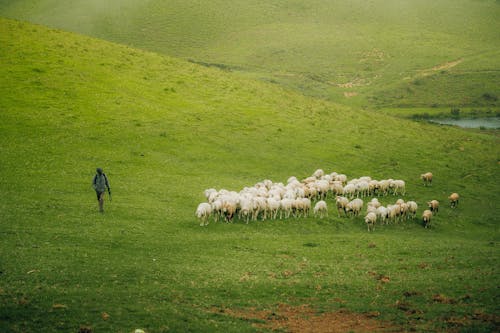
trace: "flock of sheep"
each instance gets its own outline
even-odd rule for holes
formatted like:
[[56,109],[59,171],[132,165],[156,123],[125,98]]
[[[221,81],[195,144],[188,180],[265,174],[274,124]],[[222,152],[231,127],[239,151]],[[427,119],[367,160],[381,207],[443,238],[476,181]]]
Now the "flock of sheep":
[[[418,204],[414,201],[406,201],[399,199],[393,204],[383,207],[375,196],[400,195],[405,195],[405,181],[392,179],[382,180],[375,180],[367,176],[349,180],[346,175],[334,172],[327,175],[323,170],[317,169],[311,176],[299,181],[296,177],[290,177],[286,183],[275,183],[270,180],[265,180],[250,187],[245,187],[240,192],[224,190],[208,189],[204,191],[206,202],[200,203],[197,208],[196,215],[200,221],[201,226],[208,225],[210,220],[231,222],[236,218],[246,222],[259,220],[307,217],[312,213],[316,217],[322,218],[328,216],[328,206],[327,201],[331,198],[335,203],[338,216],[352,217],[361,215],[364,204],[363,198],[373,197],[366,206],[365,222],[369,231],[373,231],[376,223],[384,224],[397,223],[410,219],[415,219],[417,215]],[[428,208],[422,214],[423,225],[427,228],[430,224],[432,216],[438,212],[440,203],[436,200],[427,202]],[[421,175],[424,185],[428,186],[432,184],[432,173],[429,172]],[[449,196],[450,203],[453,208],[457,206],[459,198],[458,193],[454,193]]]

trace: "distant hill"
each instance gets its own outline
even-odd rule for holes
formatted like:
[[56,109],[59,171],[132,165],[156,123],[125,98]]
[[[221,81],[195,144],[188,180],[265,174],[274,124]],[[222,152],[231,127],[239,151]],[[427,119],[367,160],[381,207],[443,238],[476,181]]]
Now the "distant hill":
[[30,0],[10,1],[2,0],[0,4],[0,15],[29,21],[101,38],[233,71],[296,89],[308,95],[323,97],[347,104],[368,107],[409,107],[452,106],[495,107],[499,106],[500,58],[500,6],[497,1],[449,0],[387,0],[334,2],[322,0],[274,1],[253,0],[217,1],[178,0],[120,1],[75,0],[71,1]]

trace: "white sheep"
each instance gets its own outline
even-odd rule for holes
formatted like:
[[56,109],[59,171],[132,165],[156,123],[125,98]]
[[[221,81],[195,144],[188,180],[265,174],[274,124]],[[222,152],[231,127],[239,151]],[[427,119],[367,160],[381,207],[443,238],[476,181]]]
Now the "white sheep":
[[353,216],[357,216],[361,212],[363,205],[363,200],[358,198],[356,198],[348,203],[346,209],[346,214],[350,212]]
[[351,198],[355,196],[356,192],[356,187],[353,183],[345,185],[343,191],[343,195],[349,198]]
[[365,217],[365,222],[367,225],[368,231],[374,231],[375,227],[375,222],[376,224],[377,217],[376,213],[372,212],[369,212]]
[[402,180],[392,180],[391,182],[390,180],[389,186],[392,190],[393,191],[393,195],[397,195],[400,194],[404,196],[405,194],[405,182]]
[[238,216],[241,220],[243,217],[248,225],[248,223],[250,218],[253,212],[253,206],[252,199],[248,197],[244,197],[240,199],[239,204],[239,209]]
[[377,198],[372,198],[370,202],[366,205],[370,206],[374,206],[372,207],[377,208],[381,206],[381,204]]
[[212,209],[211,205],[208,203],[200,203],[197,208],[196,210],[196,214],[197,218],[201,221],[200,226],[203,226],[208,225],[209,222],[208,222]]
[[328,210],[326,202],[323,200],[321,200],[317,202],[314,207],[314,214],[315,216],[319,215],[320,218],[322,218],[326,216],[328,216]]
[[376,212],[377,216],[380,220],[382,225],[383,223],[387,224],[388,222],[388,210],[386,207],[382,206],[381,206],[376,209]]
[[349,200],[346,198],[342,196],[336,196],[336,205],[339,218],[340,216],[340,212],[341,210],[344,211],[344,214],[347,215],[346,211]]
[[291,199],[285,198],[280,201],[280,219],[282,219],[283,214],[285,218],[289,218],[292,211],[293,203],[294,199]]
[[319,179],[324,176],[325,173],[324,172],[322,169],[317,169],[313,174],[313,176],[317,179]]
[[267,198],[267,207],[269,214],[269,215],[272,219],[276,219],[280,206],[280,200],[274,197],[269,197],[271,198]]
[[414,201],[408,201],[407,203],[408,207],[408,211],[409,215],[407,216],[414,218],[416,217],[417,210],[418,208],[418,204]]

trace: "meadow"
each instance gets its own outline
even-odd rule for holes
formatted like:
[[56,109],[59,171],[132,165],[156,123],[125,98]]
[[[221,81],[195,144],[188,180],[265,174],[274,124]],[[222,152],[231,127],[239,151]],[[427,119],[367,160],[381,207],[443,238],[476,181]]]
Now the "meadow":
[[[413,107],[495,107],[498,111],[500,92],[498,85],[500,61],[500,8],[498,1],[452,0],[384,0],[335,2],[322,0],[267,1],[259,0],[210,1],[188,0],[109,1],[89,0],[55,1],[51,0],[1,0],[0,7],[2,15],[88,35],[192,61],[207,66],[222,68],[248,77],[273,83],[313,96],[352,106],[374,109],[385,107],[402,107],[406,110]],[[496,98],[484,98],[485,94]]]
[[[498,331],[498,248],[499,152],[497,136],[398,118],[306,96],[272,83],[262,82],[184,60],[46,27],[0,18],[0,332],[77,332],[85,327],[94,332],[133,332],[137,327],[149,332],[250,332],[271,330],[272,318],[257,319],[233,314],[266,311],[279,317],[281,306],[310,307],[318,314],[338,313],[359,314],[392,324],[395,331]],[[253,222],[213,223],[202,229],[193,214],[198,203],[204,200],[203,191],[210,187],[238,190],[266,179],[284,182],[290,176],[307,177],[317,168],[344,173],[353,178],[368,175],[378,179],[395,178],[407,180],[407,200],[417,200],[422,210],[426,200],[439,199],[444,205],[428,230],[417,221],[380,227],[368,234],[362,218],[347,219],[337,217],[330,197],[330,217]],[[91,182],[96,166],[103,167],[111,182],[113,202],[106,201],[105,213],[99,215]],[[456,210],[446,206],[446,197],[456,190],[463,198]],[[432,187],[423,187],[418,175],[429,170],[436,176]],[[395,196],[381,199],[385,204],[397,200]]]

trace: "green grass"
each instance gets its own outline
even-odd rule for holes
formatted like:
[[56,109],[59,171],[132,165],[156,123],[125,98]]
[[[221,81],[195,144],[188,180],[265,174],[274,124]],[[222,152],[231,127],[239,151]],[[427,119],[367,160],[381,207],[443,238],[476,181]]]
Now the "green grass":
[[[406,108],[438,105],[484,106],[485,102],[498,108],[498,101],[484,101],[481,97],[485,92],[499,97],[500,39],[500,7],[497,1],[451,0],[434,1],[430,0],[389,0],[335,2],[322,0],[270,1],[255,0],[215,1],[181,0],[119,1],[78,0],[66,1],[2,0],[0,4],[0,15],[69,30],[201,63],[212,64],[233,70],[245,76],[273,82],[311,96],[326,98],[346,105],[374,108],[400,105]],[[459,60],[463,61],[454,67],[434,71],[430,69]],[[421,72],[425,72],[430,75],[420,79]]]
[[[498,193],[500,152],[497,137],[390,117],[309,98],[271,84],[248,80],[222,71],[136,49],[16,21],[0,19],[0,332],[76,332],[81,325],[91,327],[94,332],[129,332],[142,327],[148,332],[254,332],[251,322],[211,312],[214,307],[273,309],[280,303],[310,304],[319,311],[333,311],[343,308],[357,312],[380,311],[380,318],[410,329],[438,331],[452,329],[494,331],[496,322],[472,319],[498,313]],[[350,177],[399,178],[407,180],[407,200],[416,199],[422,212],[424,201],[436,198],[444,204],[430,231],[415,223],[377,228],[375,233],[368,235],[362,219],[339,219],[331,208],[329,218],[225,224],[212,222],[207,228],[200,228],[193,214],[207,187],[237,190],[267,178],[282,183],[290,176],[307,177],[317,168],[345,173]],[[96,166],[104,167],[113,188],[113,202],[106,202],[106,214],[99,214],[90,183]],[[446,196],[454,190],[463,196],[458,210],[446,208]],[[431,170],[435,176],[433,187],[422,187],[419,174]],[[437,293],[454,300],[453,305],[436,302],[433,298]],[[374,278],[373,273],[390,277],[385,285]],[[469,318],[460,325],[448,319]],[[396,306],[403,301],[412,312]],[[384,203],[396,201],[396,197],[382,199]]]

